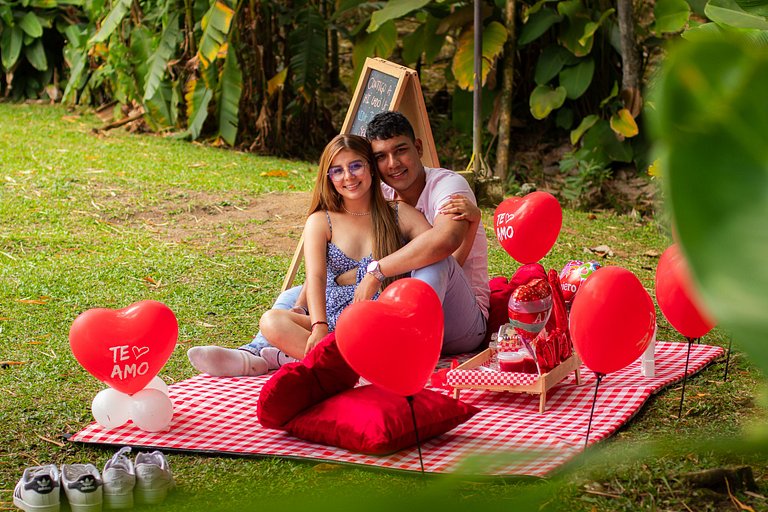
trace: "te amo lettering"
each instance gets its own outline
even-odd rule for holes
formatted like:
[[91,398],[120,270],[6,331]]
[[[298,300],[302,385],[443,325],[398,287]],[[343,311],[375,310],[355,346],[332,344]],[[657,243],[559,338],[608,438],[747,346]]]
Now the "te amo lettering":
[[500,226],[496,228],[496,236],[500,242],[512,238],[514,234],[514,228],[511,226]]
[[126,364],[124,365],[114,364],[110,378],[113,379],[123,380],[145,375],[149,370],[149,366],[148,362],[143,362],[137,365],[135,364]]

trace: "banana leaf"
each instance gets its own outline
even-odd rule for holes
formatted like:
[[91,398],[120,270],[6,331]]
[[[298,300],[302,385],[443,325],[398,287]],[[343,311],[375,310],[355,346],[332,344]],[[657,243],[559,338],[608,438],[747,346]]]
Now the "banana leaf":
[[169,105],[172,99],[172,93],[171,86],[167,83],[163,83],[158,86],[154,95],[143,102],[147,115],[145,116],[152,126],[153,129],[156,130],[173,125],[173,117]]
[[72,94],[79,88],[88,62],[87,53],[78,51],[79,52],[74,52],[73,61],[71,65],[71,69],[70,76],[64,91],[62,98],[62,103],[66,102],[71,99],[76,100],[76,98],[71,98]]
[[446,35],[437,32],[437,28],[441,20],[432,16],[428,16],[425,22],[418,27],[414,32],[404,37],[402,53],[403,59],[406,64],[415,64],[423,53],[426,65],[431,65],[440,52],[446,40]]
[[229,49],[220,80],[220,88],[221,92],[218,104],[219,135],[225,142],[231,146],[235,145],[238,131],[239,111],[239,104],[242,91],[242,75],[237,60],[236,52],[233,45],[229,45]]
[[369,33],[377,31],[383,24],[391,20],[399,19],[409,13],[430,3],[431,0],[391,0],[386,2],[383,8],[376,11],[371,15],[371,21],[367,30]]
[[116,0],[116,2],[111,10],[103,21],[99,30],[89,41],[89,46],[90,46],[96,43],[103,42],[115,31],[129,11],[132,0]]
[[[452,71],[460,88],[467,90],[474,90],[474,29],[465,29],[459,37],[457,48],[452,65]],[[506,28],[500,23],[495,21],[484,27],[482,33],[482,61],[481,84],[484,84],[488,74],[495,60],[501,55],[508,36]]]
[[185,99],[187,107],[187,134],[195,141],[199,137],[204,123],[208,115],[208,105],[213,95],[213,91],[207,88],[204,82],[196,79],[191,79],[187,84],[187,91],[185,95]]
[[366,58],[376,56],[384,58],[388,58],[396,46],[397,38],[397,31],[394,21],[388,21],[381,26],[377,31],[370,33],[366,33],[361,37],[355,40],[353,48],[354,79],[351,83],[356,83],[361,72]]
[[171,14],[167,25],[164,30],[157,48],[149,60],[149,67],[145,81],[145,87],[143,101],[147,102],[150,98],[154,97],[165,75],[168,62],[174,54],[179,38],[179,17],[177,13]]
[[226,43],[236,8],[236,3],[232,0],[216,0],[204,17],[203,20],[203,34],[199,45],[198,54],[202,68],[206,70],[217,57],[222,45]]
[[314,7],[309,6],[301,10],[297,17],[297,24],[299,28],[289,35],[289,46],[292,56],[290,62],[290,68],[293,74],[293,84],[296,92],[304,97],[305,101],[309,102],[319,84],[323,71],[326,53],[326,45],[325,22],[321,15]]

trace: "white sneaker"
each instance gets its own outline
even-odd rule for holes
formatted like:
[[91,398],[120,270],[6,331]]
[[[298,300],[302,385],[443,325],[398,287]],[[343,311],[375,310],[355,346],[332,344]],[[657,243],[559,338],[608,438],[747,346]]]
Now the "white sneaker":
[[54,465],[27,467],[13,492],[13,504],[26,512],[58,512],[60,508],[60,474],[58,468]]
[[101,512],[102,508],[103,494],[103,484],[97,468],[92,464],[63,464],[61,470],[61,482],[72,512]]
[[168,493],[175,485],[170,468],[163,454],[159,451],[154,451],[150,453],[141,452],[137,455],[135,461],[136,483],[135,494],[138,501],[143,504],[158,504],[163,502]]
[[104,506],[109,509],[125,509],[132,508],[134,503],[134,498],[133,494],[136,482],[136,476],[133,461],[127,456],[132,448],[127,446],[122,448],[110,459],[106,463],[102,472]]

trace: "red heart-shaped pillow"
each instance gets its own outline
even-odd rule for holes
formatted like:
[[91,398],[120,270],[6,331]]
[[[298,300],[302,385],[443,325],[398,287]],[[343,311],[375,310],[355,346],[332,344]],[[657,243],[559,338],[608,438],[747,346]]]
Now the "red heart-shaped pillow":
[[260,392],[257,404],[257,416],[261,424],[266,428],[283,429],[285,425],[301,412],[343,391],[355,386],[360,377],[349,366],[341,355],[335,340],[335,333],[329,333],[302,361],[284,365],[265,383]]
[[178,324],[174,313],[163,303],[147,300],[117,310],[102,308],[88,310],[77,317],[71,326],[69,337],[71,349],[78,362],[89,372],[102,382],[123,393],[132,394],[143,389],[158,373],[170,357],[178,337]]

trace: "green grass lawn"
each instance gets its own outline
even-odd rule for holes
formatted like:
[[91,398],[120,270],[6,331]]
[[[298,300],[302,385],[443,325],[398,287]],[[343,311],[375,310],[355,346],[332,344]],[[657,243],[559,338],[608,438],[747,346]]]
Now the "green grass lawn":
[[[95,133],[97,118],[68,112],[59,106],[0,104],[0,362],[0,511],[12,508],[12,489],[26,466],[47,463],[94,462],[101,468],[113,450],[62,443],[62,433],[75,432],[91,421],[90,402],[103,386],[78,365],[68,348],[68,330],[77,314],[94,307],[123,307],[146,298],[162,301],[177,314],[181,340],[161,374],[169,384],[195,375],[184,354],[189,346],[207,344],[238,346],[255,332],[259,316],[277,295],[291,256],[290,251],[269,252],[269,219],[202,222],[198,231],[185,226],[179,238],[182,214],[243,210],[269,192],[310,191],[315,173],[313,163],[288,161],[202,146],[178,140],[121,132]],[[764,494],[767,470],[764,446],[748,444],[750,428],[766,419],[764,404],[758,406],[765,380],[737,349],[731,360],[730,380],[722,382],[723,361],[716,363],[688,382],[684,418],[677,420],[678,386],[654,396],[625,429],[548,480],[446,477],[434,478],[285,460],[170,455],[179,490],[159,510],[254,510],[267,506],[323,506],[338,508],[360,506],[343,500],[348,492],[365,501],[366,508],[480,507],[485,509],[526,510],[525,500],[571,510],[718,510],[735,507],[728,497],[686,487],[677,477],[687,471],[738,464],[751,464]],[[616,254],[603,263],[622,266],[635,272],[652,295],[656,262],[671,240],[657,223],[606,212],[587,213],[565,210],[562,235],[543,264],[559,270],[569,259],[591,259],[584,249],[606,243]],[[491,275],[511,275],[516,266],[497,244],[489,228]],[[737,491],[736,499],[756,509],[768,509],[768,499]],[[682,341],[659,313],[659,339]],[[705,343],[727,346],[727,334],[717,329],[706,336]],[[486,225],[493,214],[485,211]]]

